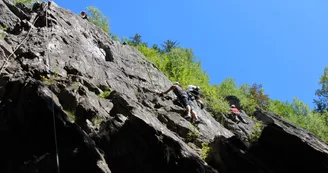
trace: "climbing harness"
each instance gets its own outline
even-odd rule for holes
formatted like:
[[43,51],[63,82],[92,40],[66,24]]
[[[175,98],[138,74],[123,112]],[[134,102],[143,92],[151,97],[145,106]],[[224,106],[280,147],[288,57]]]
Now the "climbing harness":
[[[56,158],[57,168],[57,172],[60,173],[60,167],[58,145],[56,129],[56,122],[54,106],[54,95],[52,91],[51,93],[52,105],[52,112],[53,124],[54,136],[55,144]],[[49,30],[48,19],[48,12],[47,8],[48,8],[51,1],[48,1],[48,2],[45,9],[46,13],[46,39],[47,43],[46,45],[48,62],[49,64],[49,71],[51,72],[51,63],[49,55],[50,54],[49,45],[50,41],[49,40],[49,35],[48,28]],[[52,86],[53,85],[51,82],[50,87],[51,92],[53,89]],[[50,77],[52,76],[52,72],[51,74],[50,72]]]

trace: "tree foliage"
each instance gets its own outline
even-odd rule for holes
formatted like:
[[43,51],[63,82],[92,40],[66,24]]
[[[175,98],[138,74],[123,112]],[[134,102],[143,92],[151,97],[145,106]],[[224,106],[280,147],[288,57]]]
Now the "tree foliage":
[[262,131],[264,127],[264,125],[262,123],[256,122],[254,128],[254,129],[248,136],[249,141],[254,142],[258,140],[261,135]]
[[300,100],[296,98],[294,98],[293,103],[290,104],[286,102],[281,102],[277,100],[270,100],[269,108],[268,110],[275,113],[296,124],[296,125],[306,129],[312,132],[327,142],[328,142],[328,112],[324,111],[323,113],[319,113],[314,111],[310,111],[310,107]]
[[162,45],[163,48],[165,52],[170,52],[171,50],[171,49],[175,48],[180,44],[176,41],[166,40]]
[[162,51],[158,45],[157,44],[153,44],[152,49],[156,50],[158,53],[162,52]]
[[28,4],[32,3],[33,0],[13,0],[14,4],[21,3],[26,4]]
[[4,32],[8,29],[5,27],[0,26],[0,39],[4,39],[6,36],[6,32]]
[[26,7],[31,8],[32,8],[33,4],[39,1],[37,0],[13,0],[13,2],[15,5],[20,4],[20,3],[25,5]]
[[142,44],[143,43],[141,38],[141,34],[140,36],[137,32],[133,37],[129,38],[131,39],[131,43],[135,46],[138,46]]
[[92,6],[88,6],[87,8],[88,12],[88,17],[91,22],[100,27],[106,32],[109,33],[110,30],[109,25],[109,21],[108,17],[107,17],[97,8]]
[[191,84],[197,85],[201,87],[203,98],[207,104],[207,108],[214,114],[225,113],[229,113],[229,107],[228,103],[225,99],[226,96],[231,94],[235,95],[240,98],[243,105],[247,112],[252,113],[255,109],[256,105],[250,105],[254,103],[248,102],[247,96],[244,91],[238,88],[234,80],[229,78],[224,81],[218,86],[209,84],[209,78],[207,74],[203,71],[201,66],[201,62],[197,61],[191,49],[186,49],[178,47],[170,50],[171,52],[163,53],[157,49],[159,47],[150,48],[145,45],[140,45],[136,48],[144,54],[145,57],[152,62],[162,71],[166,74],[171,81],[179,81],[182,86],[186,87]]
[[307,105],[303,102],[297,98],[294,98],[293,101],[292,105],[294,110],[295,111],[291,112],[299,116],[305,116],[309,115],[311,111],[310,110],[309,106]]
[[318,98],[314,100],[314,102],[316,105],[316,111],[321,113],[328,109],[328,67],[325,67],[324,72],[324,73],[321,77],[319,81],[320,86],[321,84],[321,89],[316,90],[315,94]]
[[269,105],[269,98],[267,94],[264,94],[264,90],[262,86],[262,84],[258,84],[254,83],[252,86],[251,88],[250,86],[249,93],[249,98],[253,100],[257,105],[263,109],[267,109],[267,108]]
[[292,104],[294,111],[290,112],[288,116],[284,117],[287,119],[293,122],[297,125],[306,129],[307,129],[315,134],[327,142],[328,142],[328,122],[327,124],[328,114],[326,110],[322,113],[321,113],[310,111],[309,106],[305,104],[301,101],[295,98]]
[[111,34],[110,32],[110,36],[112,40],[116,41],[120,41],[119,37],[115,34]]
[[293,105],[287,102],[282,102],[278,100],[269,100],[269,102],[268,111],[273,112],[280,116],[287,117],[290,113],[294,113]]
[[[251,116],[257,108],[255,107],[260,107],[265,110],[270,111],[294,123],[299,126],[307,129],[317,135],[321,138],[328,142],[328,112],[324,110],[321,112],[314,112],[310,110],[309,106],[295,97],[292,103],[284,102],[270,99],[268,95],[264,93],[263,85],[254,83],[251,87],[249,84],[242,84],[239,88],[234,79],[230,78],[225,79],[218,85],[212,85],[208,76],[202,69],[201,64],[194,55],[192,49],[187,49],[179,47],[174,47],[168,49],[164,47],[164,51],[160,50],[157,45],[153,45],[151,48],[144,44],[140,44],[135,47],[146,56],[145,57],[156,65],[160,70],[164,72],[171,81],[179,81],[184,88],[191,84],[197,85],[201,87],[202,95],[203,99],[206,104],[206,109],[212,114],[217,116],[223,113],[229,113],[230,109],[229,105],[225,98],[227,96],[233,95],[239,98],[241,106],[241,109]],[[322,104],[327,104],[327,96],[328,90],[327,85],[328,77],[328,71],[326,67],[323,77],[320,78],[320,84],[322,84],[322,89],[316,92],[316,94],[321,97]],[[259,134],[256,130],[253,135],[258,136]]]

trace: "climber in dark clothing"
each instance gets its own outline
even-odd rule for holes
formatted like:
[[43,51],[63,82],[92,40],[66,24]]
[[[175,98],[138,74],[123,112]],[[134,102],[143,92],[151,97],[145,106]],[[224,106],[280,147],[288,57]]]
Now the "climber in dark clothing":
[[83,19],[87,19],[88,21],[88,17],[85,11],[82,11],[80,14],[82,18]]
[[190,118],[192,114],[192,116],[195,120],[197,123],[198,119],[198,118],[194,111],[191,109],[191,105],[188,99],[188,95],[187,94],[182,88],[179,84],[180,83],[176,82],[167,90],[159,93],[161,95],[166,94],[172,90],[173,90],[174,93],[178,98],[185,108],[187,113],[188,118]]
[[194,100],[195,99],[199,107],[202,109],[204,108],[204,105],[202,101],[201,102],[200,93],[200,87],[198,87],[200,86],[190,85],[188,86],[186,91],[190,99],[190,100]]
[[236,105],[231,105],[231,114],[233,119],[237,121],[237,125],[240,121],[246,124],[248,124],[248,122],[244,120],[241,116],[239,110],[234,106]]

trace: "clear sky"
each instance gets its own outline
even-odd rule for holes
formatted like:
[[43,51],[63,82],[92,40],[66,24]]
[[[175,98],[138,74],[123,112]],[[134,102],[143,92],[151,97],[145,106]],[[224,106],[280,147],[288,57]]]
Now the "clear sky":
[[94,6],[101,10],[110,20],[111,32],[120,36],[131,37],[137,32],[148,45],[163,43],[167,39],[178,41],[182,47],[193,49],[195,54],[202,63],[203,68],[210,77],[212,84],[218,84],[227,77],[234,78],[238,85],[245,83],[255,83],[262,84],[269,98],[292,102],[293,97],[298,97],[313,108],[314,91],[319,88],[318,81],[328,63],[328,0],[322,0],[118,0],[114,1],[104,0],[54,0],[57,4],[74,12],[78,13],[87,6]]

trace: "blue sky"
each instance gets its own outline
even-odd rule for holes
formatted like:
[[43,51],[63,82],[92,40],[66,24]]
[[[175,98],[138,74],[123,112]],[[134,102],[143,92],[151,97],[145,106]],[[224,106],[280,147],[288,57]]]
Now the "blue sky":
[[121,0],[117,1],[99,0],[95,1],[87,0],[55,0],[57,4],[74,12],[78,13],[87,6],[94,6],[100,9],[110,20],[111,32],[120,36],[130,37],[138,32],[149,45],[162,43],[168,39],[178,41],[182,47],[193,49],[195,54],[202,63],[203,68],[211,78],[211,84],[218,84],[227,77],[234,78],[238,85],[245,83],[255,83],[262,84],[267,94],[273,99],[292,102],[293,97],[297,97],[313,107],[314,91],[319,88],[318,81],[323,72],[325,66],[328,66],[328,0],[322,0],[224,0]]

